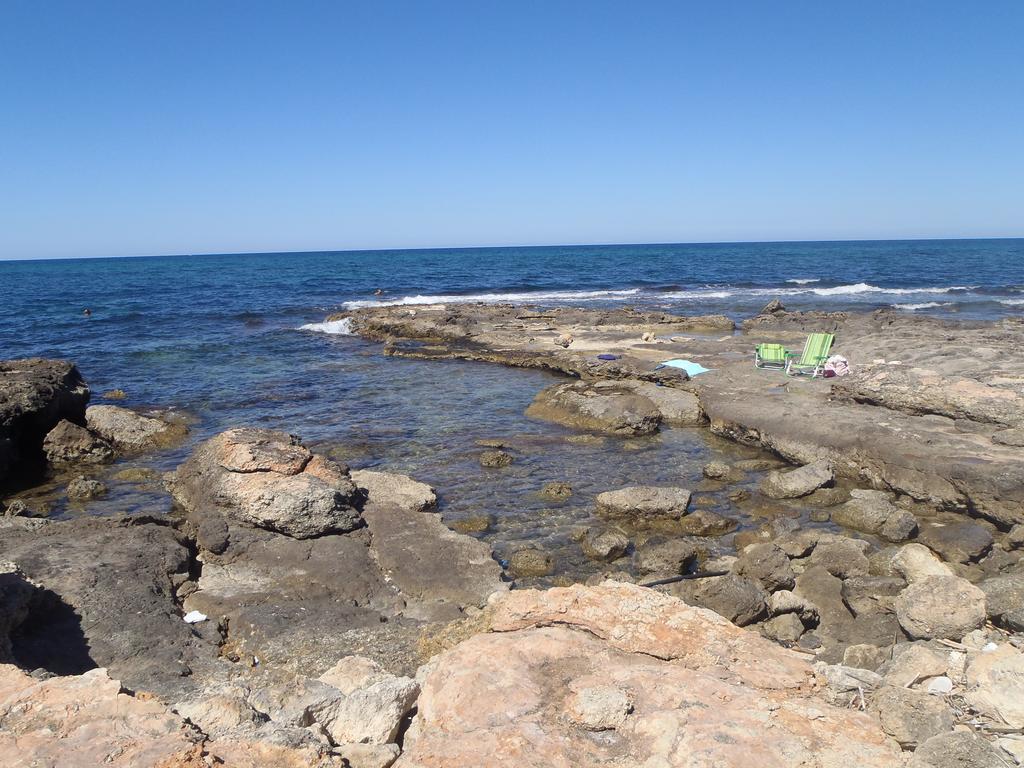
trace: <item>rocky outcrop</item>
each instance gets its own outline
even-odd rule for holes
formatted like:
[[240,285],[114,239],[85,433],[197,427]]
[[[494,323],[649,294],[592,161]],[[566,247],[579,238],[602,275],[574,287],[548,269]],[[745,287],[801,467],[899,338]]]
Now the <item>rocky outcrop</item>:
[[651,400],[635,393],[632,387],[611,382],[576,382],[556,385],[541,391],[526,411],[527,416],[555,422],[570,427],[627,436],[651,434],[657,430],[662,419],[662,413]]
[[349,531],[363,524],[358,508],[359,494],[346,468],[311,452],[295,436],[269,430],[241,428],[226,431],[200,445],[176,472],[171,487],[175,499],[191,514],[204,517],[214,514],[298,538],[310,538],[328,533]]
[[895,611],[901,626],[911,637],[924,639],[941,638],[958,640],[969,632],[982,626],[986,618],[985,593],[964,579],[953,576],[932,576],[913,583],[900,593],[895,602]]
[[89,407],[86,411],[86,420],[89,430],[115,446],[122,452],[133,453],[173,445],[181,441],[189,431],[183,420],[169,418],[167,414],[159,414],[162,418],[141,414],[122,407],[110,405],[97,405]]
[[43,451],[50,466],[66,466],[80,464],[104,464],[112,462],[118,454],[110,443],[86,429],[63,418],[46,436],[43,443]]
[[35,358],[20,360],[0,361],[0,488],[13,484],[14,471],[38,472],[44,464],[43,443],[46,436],[63,418],[79,426],[85,423],[85,411],[90,392],[77,368],[71,362]]
[[811,692],[812,670],[802,657],[735,627],[714,614],[637,586],[607,584],[597,587],[512,592],[492,604],[491,633],[476,635],[433,660],[421,673],[422,688],[417,715],[397,765],[403,768],[435,766],[628,765],[693,766],[698,756],[701,765],[748,766],[754,754],[764,764],[819,766],[896,766],[900,750],[867,715],[830,706]]
[[395,473],[366,470],[351,471],[351,478],[355,485],[366,493],[370,501],[378,501],[416,511],[432,511],[437,505],[436,491],[428,484],[419,482],[405,475]]

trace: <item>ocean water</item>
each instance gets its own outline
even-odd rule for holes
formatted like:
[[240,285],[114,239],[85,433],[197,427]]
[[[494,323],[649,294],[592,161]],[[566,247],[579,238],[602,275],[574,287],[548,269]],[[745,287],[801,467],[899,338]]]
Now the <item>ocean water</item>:
[[[587,568],[570,536],[589,521],[594,492],[637,483],[700,485],[700,465],[711,458],[740,451],[697,429],[668,429],[653,438],[574,443],[568,430],[526,419],[522,414],[537,390],[557,380],[549,374],[467,362],[426,362],[383,357],[378,346],[348,335],[346,322],[323,323],[327,314],[379,302],[533,301],[544,304],[633,305],[686,313],[722,312],[737,317],[749,316],[776,295],[790,307],[830,309],[896,307],[901,311],[975,320],[1024,314],[1024,239],[522,248],[157,257],[153,258],[0,262],[0,359],[37,356],[76,360],[99,402],[103,391],[121,387],[128,395],[125,406],[179,408],[194,421],[190,441],[176,450],[119,463],[105,473],[131,467],[172,470],[198,440],[230,426],[249,424],[287,430],[354,467],[381,467],[407,472],[438,487],[446,520],[488,514],[494,522],[484,536],[502,556],[527,542],[557,551],[560,572]],[[111,483],[111,496],[82,509],[66,503],[60,479],[36,493],[54,515],[169,509],[170,502],[157,484]],[[502,471],[480,468],[478,440],[505,440],[516,452],[517,462]],[[577,492],[566,505],[552,506],[535,496],[541,485],[552,480],[569,481]],[[757,521],[725,499],[724,489],[708,489],[717,508],[747,526]]]

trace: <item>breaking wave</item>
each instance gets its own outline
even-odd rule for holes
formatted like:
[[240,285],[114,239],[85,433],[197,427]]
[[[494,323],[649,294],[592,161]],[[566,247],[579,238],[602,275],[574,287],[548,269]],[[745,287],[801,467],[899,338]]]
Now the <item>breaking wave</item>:
[[424,295],[408,296],[392,300],[369,300],[345,302],[343,306],[348,309],[394,306],[469,303],[511,303],[545,301],[563,302],[609,300],[625,299],[640,294],[639,288],[620,290],[524,292],[512,293],[488,293],[457,295]]
[[353,335],[351,324],[351,318],[346,317],[338,320],[326,321],[318,323],[311,323],[300,326],[298,330],[310,331],[324,333],[332,335]]

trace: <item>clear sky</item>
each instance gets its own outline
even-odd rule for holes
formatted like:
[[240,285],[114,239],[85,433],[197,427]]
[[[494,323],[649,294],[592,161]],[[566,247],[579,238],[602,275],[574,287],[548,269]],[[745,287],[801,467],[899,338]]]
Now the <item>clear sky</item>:
[[308,2],[0,0],[0,258],[556,243],[1005,236],[1024,236],[1024,2],[983,2],[597,2],[522,1]]

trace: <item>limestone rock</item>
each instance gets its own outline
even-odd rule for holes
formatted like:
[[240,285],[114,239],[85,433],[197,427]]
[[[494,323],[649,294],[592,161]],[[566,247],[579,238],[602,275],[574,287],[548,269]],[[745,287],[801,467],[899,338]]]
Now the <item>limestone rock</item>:
[[885,663],[879,671],[884,675],[888,684],[901,688],[908,688],[928,679],[938,677],[946,674],[949,664],[947,656],[921,642],[896,644],[892,651],[892,658]]
[[647,399],[652,403],[660,414],[662,423],[674,426],[689,426],[702,424],[705,420],[698,398],[692,393],[675,387],[661,386],[650,382],[627,380],[615,384],[627,387],[637,395]]
[[920,544],[912,543],[901,547],[892,555],[891,562],[893,570],[900,575],[910,584],[920,581],[932,576],[950,576],[954,575],[951,569],[943,563],[926,547]]
[[872,696],[870,706],[877,713],[883,730],[905,747],[914,747],[934,736],[952,731],[954,723],[953,713],[948,704],[940,697],[930,695],[922,691],[916,691],[889,685],[883,687]]
[[351,478],[357,487],[366,491],[369,499],[375,503],[393,505],[412,511],[419,512],[435,509],[437,502],[436,493],[432,487],[402,474],[367,470],[351,471]]
[[777,616],[788,613],[794,613],[800,618],[802,622],[810,626],[817,624],[819,616],[817,607],[812,603],[802,596],[787,590],[778,590],[770,595],[767,604],[770,615]]
[[912,583],[900,593],[895,602],[896,615],[901,626],[911,637],[923,639],[941,638],[958,640],[972,630],[983,626],[986,616],[985,593],[964,579],[953,576],[932,576]]
[[844,580],[842,588],[843,601],[855,616],[880,612],[891,613],[894,609],[895,598],[907,585],[901,577],[869,576],[856,576]]
[[1007,764],[999,750],[979,735],[966,731],[955,731],[934,736],[918,746],[908,764],[908,768],[1004,768]]
[[821,460],[794,470],[772,472],[761,482],[761,493],[770,498],[779,499],[797,498],[808,495],[820,487],[830,484],[834,478],[834,472],[830,462]]
[[554,569],[554,558],[548,552],[532,547],[526,547],[516,551],[510,556],[508,569],[511,575],[516,578],[524,578],[546,576],[551,574]]
[[327,728],[334,743],[363,743],[384,744],[393,743],[403,719],[413,707],[419,692],[419,685],[413,679],[388,675],[365,687],[354,689],[342,699],[338,706],[332,722]]
[[863,553],[863,547],[854,540],[841,537],[836,537],[817,543],[809,559],[810,564],[822,566],[834,576],[843,579],[867,575],[870,567],[868,559]]
[[511,465],[515,458],[505,450],[492,450],[490,451],[484,451],[479,458],[479,462],[482,467],[495,468],[501,468]]
[[765,621],[762,627],[762,631],[765,636],[778,642],[789,643],[794,643],[799,640],[805,629],[799,617],[794,613],[784,613]]
[[856,489],[850,492],[850,500],[832,509],[831,520],[841,526],[868,533],[879,535],[887,540],[896,542],[908,539],[917,529],[917,521],[911,513],[895,506],[889,500],[889,495],[881,491]]
[[43,443],[43,451],[49,463],[55,466],[62,466],[78,464],[105,464],[114,460],[116,455],[112,446],[86,429],[63,418],[46,436]]
[[745,626],[761,619],[766,613],[767,592],[755,581],[732,574],[681,582],[670,586],[669,591],[694,605],[709,609],[739,626]]
[[687,572],[698,559],[698,550],[694,543],[685,539],[674,539],[658,543],[649,543],[637,549],[635,559],[636,567],[640,574],[664,574],[668,576],[681,574]]
[[225,517],[298,538],[308,538],[328,533],[350,531],[363,523],[357,507],[358,492],[346,468],[309,451],[294,436],[269,430],[241,428],[225,431],[198,446],[188,460],[178,468],[171,486],[174,497],[187,511],[201,517],[218,510]]
[[187,427],[180,421],[173,422],[140,414],[128,409],[111,405],[98,405],[88,407],[85,415],[88,429],[123,451],[136,452],[172,445],[184,438],[188,431]]
[[969,659],[966,674],[968,689],[964,696],[972,707],[998,723],[1004,723],[1012,728],[1024,729],[1024,653],[1010,645],[1004,645],[993,651],[978,653]]
[[202,766],[201,736],[157,701],[136,698],[123,693],[120,683],[109,678],[105,669],[94,669],[77,676],[57,677],[40,681],[11,665],[0,665],[0,718],[4,726],[0,731],[0,754],[5,765],[65,765],[130,767],[165,765]]
[[609,519],[626,520],[635,525],[641,525],[657,519],[679,519],[686,513],[691,497],[691,492],[684,488],[670,487],[633,486],[598,494],[596,498],[596,510],[598,515]]
[[645,435],[656,432],[662,419],[661,411],[649,398],[636,394],[630,386],[611,382],[575,382],[552,386],[539,393],[526,411],[528,416],[556,422],[571,427],[624,435]]
[[697,509],[681,518],[678,527],[681,533],[696,536],[720,536],[729,532],[737,527],[737,522],[715,512],[705,509]]
[[396,765],[406,768],[463,768],[546,765],[592,767],[612,765],[693,766],[697,754],[702,764],[733,768],[749,766],[752,753],[778,765],[878,768],[899,764],[898,749],[866,714],[836,709],[808,691],[811,669],[803,658],[751,633],[740,630],[715,615],[656,592],[624,584],[512,592],[493,604],[492,633],[475,635],[433,661],[425,671],[418,706],[416,733]]
[[985,593],[987,614],[994,622],[1003,623],[1008,615],[1024,609],[1024,574],[1017,573],[994,577],[981,581],[976,585]]
[[549,482],[544,485],[538,495],[550,501],[561,502],[566,500],[572,496],[573,490],[570,484],[563,482]]

